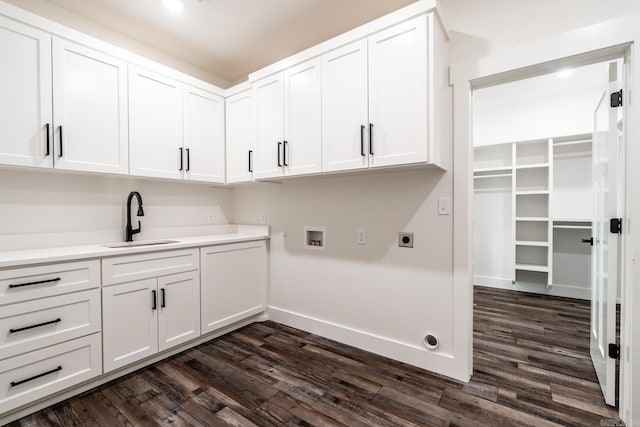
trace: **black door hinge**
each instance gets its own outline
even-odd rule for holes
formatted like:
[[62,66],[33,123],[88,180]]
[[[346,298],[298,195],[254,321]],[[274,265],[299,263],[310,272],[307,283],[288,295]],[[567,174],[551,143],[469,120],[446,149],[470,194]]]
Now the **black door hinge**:
[[613,218],[611,219],[610,220],[610,232],[614,234],[621,234],[622,232],[622,218]]
[[608,356],[611,358],[615,359],[619,359],[620,357],[620,346],[616,344],[612,343],[611,342],[608,346]]
[[615,108],[619,107],[623,105],[623,91],[621,88],[619,91],[611,93],[610,98],[611,103],[610,104],[611,108]]

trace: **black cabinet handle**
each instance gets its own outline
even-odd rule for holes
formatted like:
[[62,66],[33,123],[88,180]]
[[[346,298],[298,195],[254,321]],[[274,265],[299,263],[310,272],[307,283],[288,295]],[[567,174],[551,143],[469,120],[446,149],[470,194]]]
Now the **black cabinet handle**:
[[186,150],[187,163],[186,161],[186,171],[190,171],[190,150],[188,147]]
[[46,131],[46,149],[45,156],[49,156],[50,154],[50,123],[46,123],[45,127]]
[[11,288],[15,288],[27,286],[42,284],[47,283],[60,281],[62,279],[59,277],[57,278],[44,280],[17,284],[11,284],[7,287]]
[[166,300],[165,289],[163,288],[161,288],[161,308],[165,308],[166,306]]
[[9,329],[9,333],[14,333],[31,329],[39,327],[57,323],[61,322],[61,318],[56,318],[58,319],[37,324],[19,328],[13,328]]
[[253,172],[252,162],[253,152],[254,151],[250,150],[248,152],[248,170],[249,172]]
[[25,383],[42,377],[62,370],[62,366],[57,366],[56,368],[51,370],[31,377],[21,380],[16,381],[12,381],[10,384],[11,388]]
[[277,152],[278,164],[277,162],[278,167],[282,167],[280,153],[282,143],[280,142],[278,142],[277,145]]
[[152,310],[156,310],[157,308],[157,299],[156,290],[152,290]]
[[62,125],[59,126],[60,145],[59,157],[63,157],[63,132]]
[[365,126],[363,125],[362,124],[360,128],[361,146],[361,156],[365,157],[364,146],[364,136]]
[[370,155],[374,155],[373,146],[373,125],[371,122],[369,125],[369,142],[370,140],[369,149],[369,153]]
[[582,239],[580,240],[584,243],[589,243],[592,247],[594,243],[594,240],[592,236],[591,238],[587,239]]
[[283,162],[284,166],[288,166],[287,159],[287,146],[288,142],[287,141],[283,141]]
[[179,148],[180,156],[180,166],[179,171],[183,171],[183,148],[181,147]]

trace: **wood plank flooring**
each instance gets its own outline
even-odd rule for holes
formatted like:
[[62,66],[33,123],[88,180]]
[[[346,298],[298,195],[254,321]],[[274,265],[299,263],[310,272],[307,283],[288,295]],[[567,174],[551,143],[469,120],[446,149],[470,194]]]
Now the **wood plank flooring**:
[[323,426],[510,426],[515,425],[546,426],[555,425],[600,426],[602,419],[616,418],[616,411],[604,405],[589,357],[589,305],[582,301],[476,287],[474,322],[474,375],[468,385],[311,334],[271,322],[254,324],[109,383],[96,389],[14,422],[10,426],[153,426],[157,425],[248,426],[316,425]]

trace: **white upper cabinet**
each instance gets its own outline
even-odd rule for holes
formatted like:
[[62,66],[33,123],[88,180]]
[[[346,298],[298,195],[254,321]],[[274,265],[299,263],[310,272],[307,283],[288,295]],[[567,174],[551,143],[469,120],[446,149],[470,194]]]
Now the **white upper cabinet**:
[[126,65],[124,61],[111,57],[62,39],[53,39],[53,63],[54,123],[52,134],[55,167],[60,169],[124,174],[128,174],[127,84]]
[[51,142],[52,121],[51,36],[33,28],[0,16],[0,56],[2,60],[0,72],[0,126],[2,133],[0,140],[0,163],[11,165],[39,167],[53,167],[53,155]]
[[254,174],[256,178],[267,178],[281,176],[283,172],[284,159],[282,154],[284,130],[284,95],[283,74],[279,73],[256,82],[253,86],[253,94],[255,102],[256,132],[256,161]]
[[368,164],[368,110],[367,77],[367,41],[364,39],[335,50],[322,56],[322,147],[323,171],[334,171],[366,168]]
[[285,175],[297,175],[321,172],[321,142],[321,62],[319,57],[289,69],[284,72],[284,121],[283,164]]
[[129,66],[129,109],[130,161],[130,175],[166,178],[181,179],[185,168],[185,160],[183,144],[183,119],[182,88],[179,82],[153,72],[133,66]]
[[368,39],[369,81],[370,160],[369,166],[374,167],[426,162],[428,142],[428,90],[427,45],[426,16],[421,16],[372,35]]
[[224,102],[223,98],[208,92],[197,88],[185,85],[183,97],[184,103],[184,163],[185,179],[196,181],[201,181],[219,183],[225,183],[225,151]]
[[226,98],[226,137],[227,183],[231,183],[248,182],[253,180],[253,175],[255,155],[255,128],[253,92],[249,89]]

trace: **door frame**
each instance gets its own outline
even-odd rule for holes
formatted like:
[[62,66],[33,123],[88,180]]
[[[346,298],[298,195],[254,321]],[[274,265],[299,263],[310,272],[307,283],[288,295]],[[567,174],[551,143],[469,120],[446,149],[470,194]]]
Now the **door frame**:
[[[473,196],[472,165],[473,157],[472,134],[472,90],[547,73],[563,67],[591,64],[623,56],[625,60],[624,79],[625,89],[624,117],[635,117],[640,98],[633,89],[635,82],[640,82],[640,67],[634,67],[634,59],[640,39],[640,29],[636,26],[640,15],[636,14],[490,53],[483,57],[452,64],[450,71],[450,83],[453,87],[454,140],[453,153],[455,214],[453,220],[454,240],[453,281],[460,306],[456,308],[460,315],[459,323],[466,329],[466,340],[460,347],[461,352],[466,350],[467,369],[470,376],[473,371],[473,294],[472,271],[472,204]],[[621,362],[619,415],[628,426],[634,420],[640,419],[640,328],[640,293],[633,294],[634,289],[640,289],[640,263],[634,263],[634,254],[640,254],[640,240],[631,233],[630,223],[640,223],[640,198],[632,198],[633,183],[640,181],[640,168],[635,167],[640,161],[640,122],[624,120],[625,143],[625,168],[627,172],[623,181],[623,234],[622,277]]]

